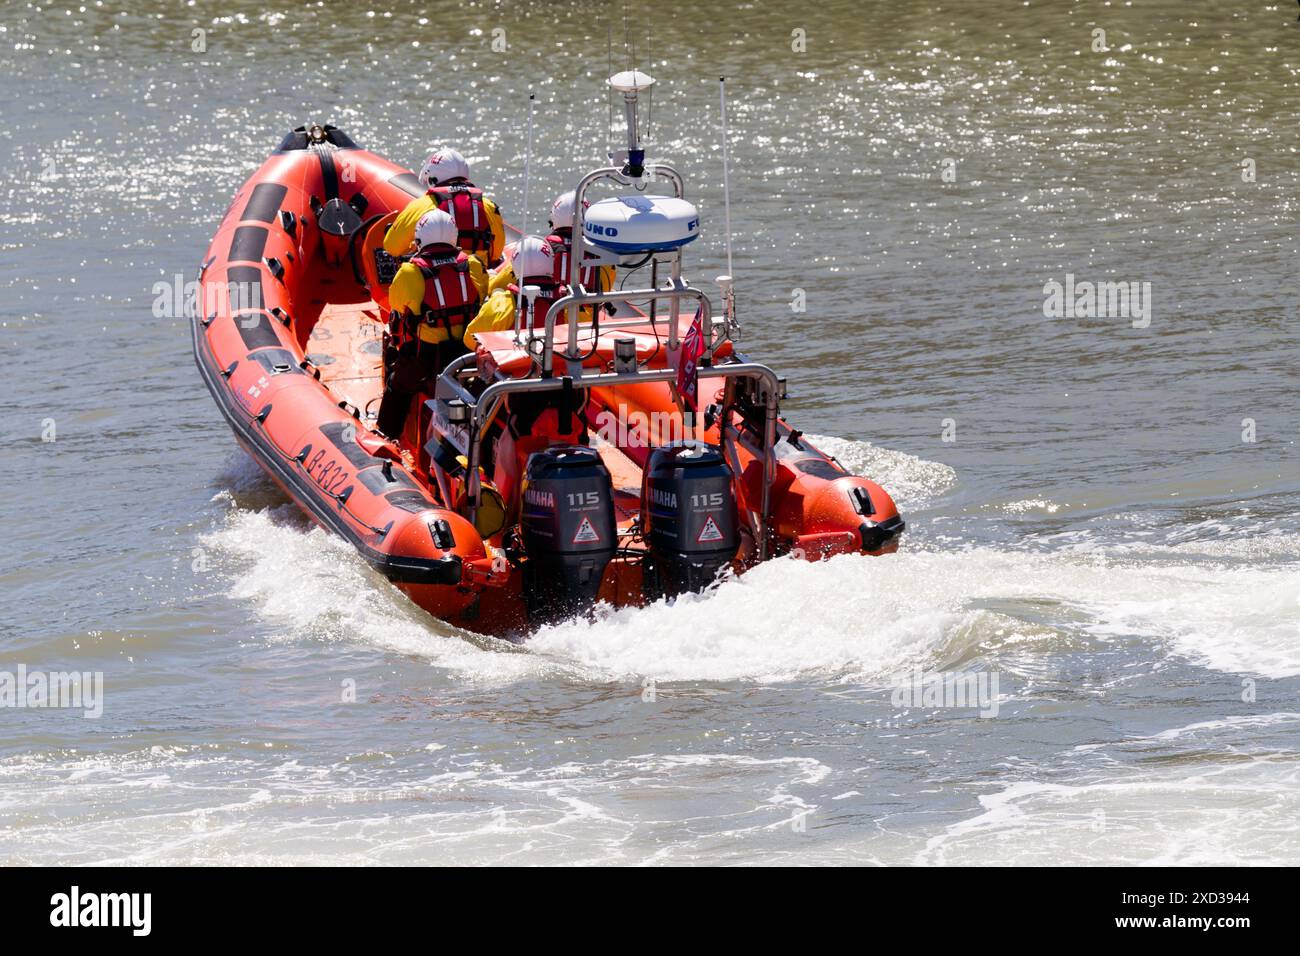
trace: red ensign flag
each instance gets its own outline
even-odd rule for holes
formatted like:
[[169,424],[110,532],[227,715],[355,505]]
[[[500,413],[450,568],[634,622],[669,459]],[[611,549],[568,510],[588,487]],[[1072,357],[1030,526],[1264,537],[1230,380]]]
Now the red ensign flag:
[[702,327],[702,305],[697,309],[692,323],[681,344],[677,378],[677,390],[684,403],[692,411],[698,411],[698,361],[705,351],[705,346]]

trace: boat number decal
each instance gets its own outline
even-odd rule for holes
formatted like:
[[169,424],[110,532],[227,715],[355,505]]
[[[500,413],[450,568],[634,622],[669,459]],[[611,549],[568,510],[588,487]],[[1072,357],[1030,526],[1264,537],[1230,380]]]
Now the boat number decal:
[[328,453],[325,449],[320,449],[308,460],[305,466],[308,472],[327,494],[338,494],[348,478],[348,472],[345,466],[341,464],[335,459],[325,460]]

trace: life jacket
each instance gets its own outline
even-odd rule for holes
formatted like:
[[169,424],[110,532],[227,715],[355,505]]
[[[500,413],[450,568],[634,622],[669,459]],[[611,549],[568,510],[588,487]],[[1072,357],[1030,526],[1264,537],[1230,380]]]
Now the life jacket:
[[437,207],[448,213],[457,224],[459,247],[470,253],[491,252],[494,236],[484,203],[482,190],[467,183],[453,183],[431,187],[427,192],[434,200]]
[[[520,322],[520,328],[544,329],[547,313],[554,302],[568,294],[568,287],[557,282],[547,283],[538,281],[535,277],[532,282],[525,282],[524,285],[538,285],[541,291],[532,299],[531,312],[526,321]],[[506,287],[518,303],[521,298],[520,285],[513,283]],[[526,310],[530,306],[525,299],[521,304]]]
[[[570,279],[569,273],[572,250],[571,230],[566,229],[562,232],[557,232],[547,236],[544,241],[551,247],[554,265],[553,280],[558,284],[567,284]],[[599,288],[600,274],[598,267],[587,266],[580,269],[580,283],[589,292],[606,291]]]
[[442,251],[421,251],[409,261],[418,268],[425,280],[422,321],[431,326],[443,328],[451,339],[459,338],[465,328],[476,314],[480,305],[480,294],[469,276],[469,255],[464,251],[444,246]]

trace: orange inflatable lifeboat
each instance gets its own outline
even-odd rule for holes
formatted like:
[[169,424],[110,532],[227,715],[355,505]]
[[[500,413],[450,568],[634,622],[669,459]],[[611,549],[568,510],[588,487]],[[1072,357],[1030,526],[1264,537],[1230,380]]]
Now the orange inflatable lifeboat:
[[[402,436],[382,436],[374,426],[383,389],[387,323],[384,281],[393,264],[379,250],[388,222],[424,189],[412,173],[360,148],[336,127],[294,129],[236,194],[201,265],[193,329],[196,365],[242,446],[317,524],[347,539],[367,562],[428,612],[457,625],[490,634],[524,634],[540,624],[585,611],[598,601],[624,606],[706,587],[719,574],[784,554],[806,557],[894,551],[904,526],[889,495],[875,483],[849,473],[778,417],[784,384],[771,370],[738,354],[731,343],[737,320],[724,281],[725,314],[714,319],[708,297],[681,276],[682,251],[699,227],[674,169],[646,164],[635,150],[623,165],[592,172],[579,185],[574,227],[573,282],[537,327],[483,333],[475,351],[451,362],[415,401]],[[650,262],[650,287],[594,294],[580,286],[578,262],[628,263]],[[588,188],[604,180],[620,187],[668,181],[673,195],[584,204]]]

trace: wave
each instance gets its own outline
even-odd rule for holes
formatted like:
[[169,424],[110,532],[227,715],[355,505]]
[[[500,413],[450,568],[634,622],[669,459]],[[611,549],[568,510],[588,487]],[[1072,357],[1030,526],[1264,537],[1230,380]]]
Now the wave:
[[[1179,543],[1144,545],[1141,559],[1097,545],[1045,552],[984,546],[942,551],[917,543],[888,558],[845,556],[815,564],[782,558],[720,583],[708,592],[639,608],[599,608],[592,616],[542,628],[524,648],[470,634],[429,618],[364,563],[345,542],[307,524],[290,504],[245,511],[237,499],[259,499],[266,487],[246,462],[235,466],[236,490],[223,526],[205,539],[230,569],[230,594],[255,606],[273,638],[350,641],[423,657],[463,679],[494,683],[551,675],[586,680],[743,681],[774,683],[809,677],[823,681],[882,682],[914,666],[943,666],[1006,646],[1136,639],[1149,644],[1152,660],[1168,652],[1215,671],[1270,678],[1300,675],[1300,635],[1295,628],[1300,567],[1285,564],[1241,566],[1192,560]],[[948,466],[842,439],[813,439],[853,470],[869,471],[916,504],[943,493],[955,480]]]
[[1286,712],[1207,720],[1121,742],[1077,747],[1065,755],[1064,780],[1017,780],[979,798],[981,812],[932,834],[913,862],[922,865],[1053,865],[1105,861],[1107,865],[1273,865],[1300,855],[1300,839],[1290,822],[1300,810],[1300,761],[1291,746],[1298,714]]
[[890,493],[901,511],[925,507],[954,487],[958,479],[955,470],[946,464],[927,460],[907,453],[876,446],[868,442],[835,437],[807,434],[807,438],[814,446],[837,459],[850,472],[872,479]]

